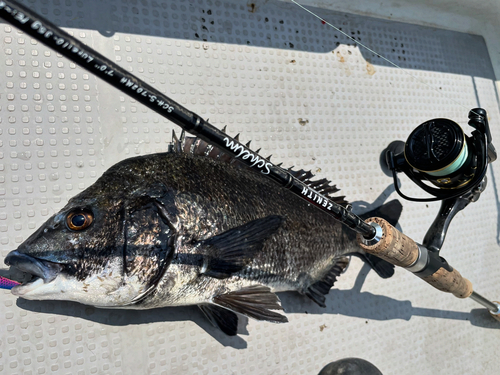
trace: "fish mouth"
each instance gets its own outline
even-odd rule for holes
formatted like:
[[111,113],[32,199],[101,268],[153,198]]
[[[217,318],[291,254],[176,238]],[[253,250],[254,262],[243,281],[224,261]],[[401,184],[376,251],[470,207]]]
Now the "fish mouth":
[[5,259],[4,263],[21,271],[31,275],[31,279],[11,289],[13,294],[22,296],[24,294],[33,290],[41,285],[49,283],[57,277],[63,268],[63,265],[56,263],[33,257],[23,253],[20,253],[17,249],[9,253]]

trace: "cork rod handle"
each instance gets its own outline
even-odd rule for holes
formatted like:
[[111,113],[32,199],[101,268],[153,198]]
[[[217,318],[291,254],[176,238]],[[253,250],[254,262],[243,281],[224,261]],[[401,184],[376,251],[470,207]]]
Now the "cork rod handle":
[[385,220],[381,218],[376,217],[365,220],[369,223],[373,222],[379,225],[382,229],[383,234],[381,240],[377,243],[373,245],[366,245],[361,242],[361,236],[358,234],[358,241],[365,252],[369,253],[385,260],[394,265],[406,268],[412,265],[417,261],[419,254],[419,250],[417,244],[411,239],[399,231]]
[[[358,242],[365,252],[369,253],[387,261],[394,265],[406,268],[411,266],[418,260],[419,254],[419,249],[417,244],[410,238],[399,231],[385,220],[381,218],[368,218],[366,222],[376,222],[382,229],[383,234],[380,241],[373,245],[367,245],[362,243],[360,234],[358,237]],[[472,285],[470,281],[462,277],[458,271],[454,269],[451,272],[442,267],[433,274],[423,278],[422,279],[437,289],[446,292],[451,293],[459,298],[467,298],[472,294],[473,290]]]

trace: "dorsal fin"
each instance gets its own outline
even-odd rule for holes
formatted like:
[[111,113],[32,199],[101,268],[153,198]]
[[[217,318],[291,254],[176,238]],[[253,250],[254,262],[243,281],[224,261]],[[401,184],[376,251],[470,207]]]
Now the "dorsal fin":
[[[181,133],[180,138],[177,138],[175,131],[173,131],[171,144],[169,146],[169,151],[174,152],[179,152],[193,155],[206,156],[214,160],[227,163],[240,168],[247,168],[254,171],[245,164],[225,152],[216,146],[209,144],[203,140],[196,137],[186,137],[184,129]],[[332,196],[331,194],[340,191],[335,185],[330,185],[331,182],[325,178],[313,181],[314,175],[311,171],[299,170],[294,170],[292,166],[287,171],[302,182],[336,203],[344,206],[348,203],[344,198],[346,196]],[[239,137],[239,133],[235,138],[237,140]],[[266,160],[270,160],[271,154]],[[255,151],[257,155],[260,150]],[[251,144],[248,141],[247,147]]]
[[185,131],[183,130],[180,138],[177,138],[175,131],[173,131],[171,144],[169,146],[169,151],[189,154],[191,155],[206,156],[212,159],[234,165],[238,167],[246,167],[246,165],[220,149],[216,146],[212,145],[197,137],[185,137]]

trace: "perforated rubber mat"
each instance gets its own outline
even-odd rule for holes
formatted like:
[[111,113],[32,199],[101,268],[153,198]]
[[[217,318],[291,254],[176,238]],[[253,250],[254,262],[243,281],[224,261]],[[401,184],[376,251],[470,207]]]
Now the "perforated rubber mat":
[[[325,19],[407,70],[397,69],[288,2],[274,0],[249,2],[233,1],[65,0],[24,1],[28,5],[56,24],[220,128],[227,124],[227,132],[253,144],[262,156],[273,155],[273,161],[310,170],[335,182],[360,213],[396,197],[391,179],[380,170],[379,154],[392,140],[405,139],[416,126],[431,118],[444,117],[455,120],[470,134],[467,118],[468,110],[480,106],[488,111],[494,142],[500,139],[500,110],[490,60],[482,37],[312,8]],[[497,345],[500,323],[493,321],[481,306],[437,291],[401,268],[389,279],[384,281],[355,258],[328,296],[325,310],[297,293],[279,294],[290,323],[281,325],[251,320],[241,325],[239,336],[229,337],[209,324],[195,306],[139,311],[100,309],[69,302],[29,301],[15,298],[9,291],[0,290],[0,374],[317,374],[326,363],[348,357],[359,357],[374,363],[384,374],[490,374],[498,372],[499,364]],[[128,157],[167,150],[174,125],[10,26],[0,22],[0,247],[2,260],[71,197],[92,184],[112,164]],[[479,200],[457,215],[452,224],[441,254],[487,298],[499,299],[500,214],[496,176],[500,174],[497,164],[488,170],[488,187]],[[439,209],[439,203],[405,203],[400,225],[406,234],[420,242]],[[401,177],[402,190],[416,197],[422,192],[406,178]]]

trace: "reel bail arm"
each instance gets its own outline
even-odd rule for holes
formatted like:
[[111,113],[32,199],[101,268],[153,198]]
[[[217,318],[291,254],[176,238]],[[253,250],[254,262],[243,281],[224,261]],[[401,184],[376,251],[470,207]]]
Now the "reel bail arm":
[[469,204],[478,200],[481,193],[485,190],[487,183],[486,175],[482,182],[469,192],[459,197],[444,199],[441,203],[440,209],[434,221],[428,230],[423,240],[423,244],[428,250],[439,253],[444,242],[450,223],[457,213],[465,208]]

